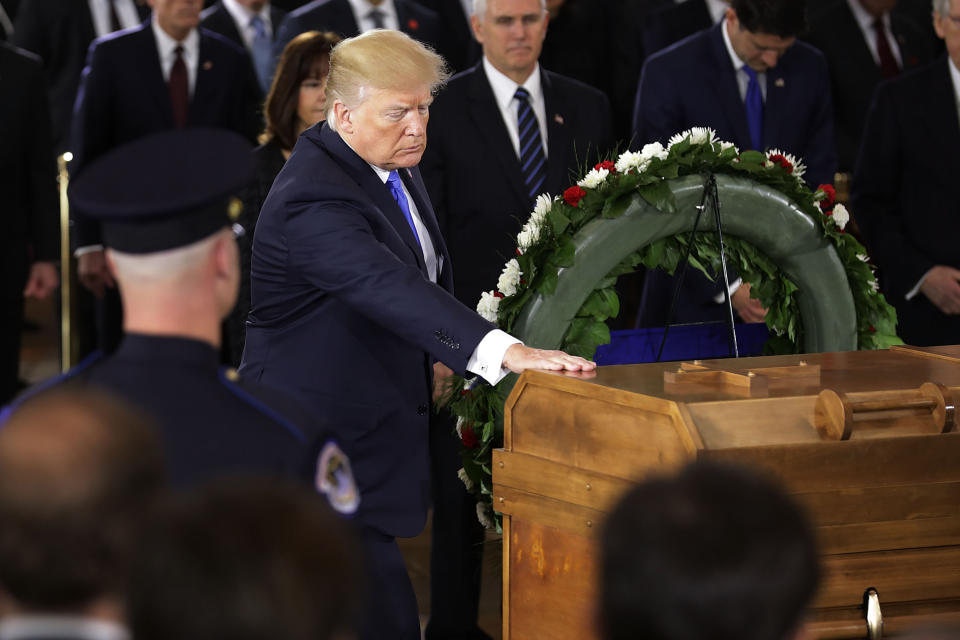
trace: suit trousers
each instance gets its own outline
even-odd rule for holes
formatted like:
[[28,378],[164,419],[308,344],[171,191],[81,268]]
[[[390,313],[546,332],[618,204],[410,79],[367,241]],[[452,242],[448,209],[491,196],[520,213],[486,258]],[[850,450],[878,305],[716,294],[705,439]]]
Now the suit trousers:
[[420,640],[420,630],[418,608],[414,591],[401,553],[395,538],[382,533],[370,527],[360,525],[359,530],[360,547],[363,553],[366,585],[364,605],[361,611],[358,640]]

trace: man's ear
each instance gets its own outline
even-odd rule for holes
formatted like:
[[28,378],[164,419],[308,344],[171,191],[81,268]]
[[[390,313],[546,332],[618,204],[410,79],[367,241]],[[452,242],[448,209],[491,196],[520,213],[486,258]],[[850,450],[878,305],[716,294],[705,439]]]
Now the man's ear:
[[472,29],[473,34],[478,43],[483,44],[482,24],[479,17],[475,15],[470,15],[470,22]]
[[725,11],[725,20],[729,23],[734,27],[738,27],[739,23],[737,15],[735,11],[732,7],[728,7]]
[[349,134],[355,133],[352,120],[353,112],[346,104],[339,100],[335,100],[333,107],[333,115],[337,131]]

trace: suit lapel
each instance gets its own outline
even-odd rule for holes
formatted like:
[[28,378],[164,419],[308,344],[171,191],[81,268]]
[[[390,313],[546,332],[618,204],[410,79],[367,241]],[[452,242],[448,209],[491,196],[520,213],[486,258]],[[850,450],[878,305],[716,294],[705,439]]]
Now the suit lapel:
[[[416,263],[422,272],[427,274],[422,251],[404,214],[386,186],[373,169],[348,146],[337,133],[332,130],[324,123],[318,130],[323,146],[335,156],[339,163],[356,182],[365,195],[370,198],[376,207],[381,212],[410,251]],[[421,204],[417,201],[418,209]],[[415,190],[411,190],[412,196]]]
[[232,41],[245,49],[246,46],[242,37],[233,18],[221,2],[216,7],[214,14],[215,19],[226,36]]
[[193,95],[190,101],[188,113],[188,123],[203,122],[203,111],[207,105],[217,102],[213,99],[214,87],[218,75],[216,67],[219,61],[216,55],[216,51],[210,46],[209,39],[204,33],[204,29],[198,29],[199,42],[198,49],[198,59],[196,75],[196,82]]
[[720,29],[725,28],[726,22],[722,22],[710,32],[709,45],[711,52],[709,59],[715,66],[713,72],[709,74],[710,80],[714,88],[714,94],[720,98],[720,108],[735,133],[736,140],[734,142],[744,149],[751,147],[749,130],[744,103],[740,95],[738,82]]
[[332,0],[329,5],[331,9],[332,17],[329,24],[334,25],[342,26],[344,29],[333,29],[345,37],[352,37],[360,34],[359,25],[348,0]]
[[[568,181],[568,153],[573,147],[572,133],[564,118],[561,102],[555,92],[548,72],[541,68],[541,83],[544,94],[548,136],[547,146],[548,148],[547,179],[544,185],[544,191],[563,189]],[[582,153],[587,157],[587,150],[576,150]]]
[[530,199],[522,175],[519,160],[508,133],[499,108],[481,62],[472,69],[469,91],[470,101],[470,115],[475,124],[484,145],[488,146],[506,178],[521,202],[528,203]]
[[[925,115],[923,119],[927,124],[931,141],[941,149],[940,154],[942,158],[953,158],[960,147],[960,116],[958,116],[957,105],[953,84],[949,69],[949,59],[944,57],[939,64],[938,75],[938,81],[934,83],[929,83],[930,91],[929,99],[925,100],[918,96],[918,104],[924,105]],[[949,175],[942,176],[948,183],[952,183],[957,177],[952,173],[957,163],[953,162],[944,162],[940,165],[949,171]]]
[[152,100],[143,102],[155,104],[166,126],[173,128],[173,115],[169,89],[164,77],[158,52],[157,43],[148,19],[139,29],[138,36],[141,40],[139,46],[146,60],[153,61],[143,72],[142,76],[147,94],[153,96]]

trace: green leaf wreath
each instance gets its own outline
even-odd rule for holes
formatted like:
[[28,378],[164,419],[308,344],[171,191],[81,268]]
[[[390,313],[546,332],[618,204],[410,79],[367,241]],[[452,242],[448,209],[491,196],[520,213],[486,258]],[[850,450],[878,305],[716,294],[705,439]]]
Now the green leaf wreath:
[[[718,140],[712,129],[695,128],[675,135],[666,147],[658,143],[647,144],[640,152],[625,151],[616,159],[601,162],[559,197],[539,196],[532,214],[518,236],[517,256],[507,262],[495,289],[482,294],[476,311],[509,333],[525,304],[537,293],[551,296],[557,287],[559,269],[573,266],[575,257],[574,234],[588,222],[597,218],[612,219],[623,215],[635,193],[664,213],[676,212],[677,204],[667,181],[682,176],[708,173],[741,175],[783,193],[801,211],[815,221],[843,264],[856,308],[858,349],[882,349],[901,342],[896,336],[896,313],[879,292],[875,274],[864,247],[844,230],[851,216],[843,205],[836,203],[832,185],[821,185],[813,192],[801,181],[805,166],[790,154],[776,150],[739,152],[733,144]],[[500,530],[500,522],[492,507],[492,450],[503,443],[503,408],[513,380],[491,386],[482,380],[457,378],[447,404],[456,416],[463,463],[459,476],[469,490],[478,496],[478,517],[485,526]],[[572,354],[592,359],[598,346],[611,341],[606,320],[619,314],[619,300],[614,288],[618,277],[642,267],[674,272],[692,240],[686,233],[660,239],[634,252],[607,274],[585,301],[564,335],[560,348]],[[795,296],[798,288],[769,257],[741,238],[726,235],[723,240],[728,262],[751,287],[751,293],[768,311],[765,319],[772,335],[765,348],[768,353],[799,353],[803,331]],[[720,271],[720,254],[715,233],[698,233],[690,249],[689,264],[712,278]]]

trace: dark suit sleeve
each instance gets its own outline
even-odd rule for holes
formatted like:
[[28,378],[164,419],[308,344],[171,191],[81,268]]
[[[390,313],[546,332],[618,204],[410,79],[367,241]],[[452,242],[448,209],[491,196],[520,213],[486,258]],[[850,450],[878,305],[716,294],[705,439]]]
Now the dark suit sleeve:
[[30,74],[23,89],[33,121],[29,126],[34,143],[28,146],[26,162],[29,168],[29,202],[31,236],[37,261],[53,261],[58,259],[59,238],[58,229],[58,207],[56,173],[48,102],[42,69],[38,64],[34,73]]
[[837,167],[837,158],[834,133],[833,108],[829,77],[826,61],[822,54],[815,52],[815,63],[810,70],[812,81],[803,88],[810,93],[810,98],[813,108],[810,112],[810,119],[803,130],[810,132],[803,156],[807,169],[805,179],[814,189],[818,184],[833,183]]
[[[445,290],[425,279],[416,267],[404,263],[383,244],[377,241],[361,212],[351,203],[329,202],[311,204],[288,202],[289,271],[300,274],[305,280],[406,341],[416,345],[456,371],[464,373],[470,356],[483,337],[495,327],[464,306]],[[438,339],[436,332],[445,332],[452,339],[446,345]]]
[[640,148],[647,143],[659,141],[665,144],[673,134],[684,129],[683,112],[675,87],[681,82],[682,74],[671,78],[670,65],[666,63],[667,59],[656,55],[647,61],[643,68],[635,98],[633,122],[633,134],[631,148]]
[[420,164],[419,168],[442,233],[445,238],[449,238],[447,226],[448,216],[448,210],[446,198],[446,175],[442,139],[442,128],[440,120],[435,117],[428,122],[428,143]]
[[868,247],[878,263],[885,267],[885,287],[893,299],[901,300],[934,264],[916,246],[903,231],[907,222],[901,193],[903,172],[904,132],[912,129],[900,121],[890,85],[881,85],[876,92],[867,120],[854,177],[851,204],[852,210],[864,234]]
[[17,46],[40,56],[44,61],[45,67],[50,65],[50,52],[48,46],[48,39],[44,37],[48,27],[41,13],[41,2],[34,0],[29,0],[22,3],[15,21],[15,28],[12,42]]

